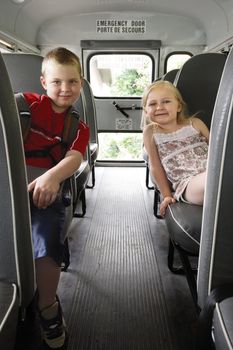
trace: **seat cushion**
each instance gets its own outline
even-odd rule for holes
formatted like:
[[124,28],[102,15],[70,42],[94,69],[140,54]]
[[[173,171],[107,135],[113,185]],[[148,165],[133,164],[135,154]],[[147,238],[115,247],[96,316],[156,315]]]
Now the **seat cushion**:
[[169,234],[172,240],[182,248],[189,253],[194,255],[198,255],[199,253],[200,238],[202,221],[202,206],[195,205],[189,204],[182,202],[175,202],[177,203],[168,206],[165,217],[165,220]]
[[218,350],[224,350],[233,349],[233,297],[226,299],[221,302],[216,304],[216,306],[214,314],[214,327],[215,349]]
[[90,166],[87,160],[83,160],[79,168],[76,172],[75,174],[76,184],[76,193],[78,194],[83,190],[85,189],[89,178],[90,170]]

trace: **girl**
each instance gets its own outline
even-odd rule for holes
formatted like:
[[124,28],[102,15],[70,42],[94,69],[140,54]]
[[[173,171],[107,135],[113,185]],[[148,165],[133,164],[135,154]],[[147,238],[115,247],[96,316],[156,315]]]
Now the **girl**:
[[199,118],[187,116],[186,109],[186,105],[179,91],[174,85],[167,81],[156,81],[149,86],[145,91],[142,98],[142,103],[143,111],[142,120],[144,125],[143,138],[144,145],[148,154],[151,174],[154,178],[163,198],[160,207],[160,213],[164,217],[167,206],[177,200],[181,199],[190,203],[200,205],[204,204],[203,203],[206,173],[206,168],[208,148],[209,132],[207,127]]

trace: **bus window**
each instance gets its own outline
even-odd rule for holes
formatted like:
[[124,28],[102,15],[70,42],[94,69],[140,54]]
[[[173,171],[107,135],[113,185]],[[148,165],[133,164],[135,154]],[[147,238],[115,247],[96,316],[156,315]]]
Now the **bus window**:
[[126,133],[128,132],[120,133],[121,132],[116,133],[101,132],[99,135],[99,151],[98,160],[107,161],[133,161],[138,160],[136,161],[142,160],[142,133]]
[[188,52],[174,52],[170,54],[169,54],[166,59],[165,62],[165,67],[164,72],[166,73],[171,70],[176,69],[180,69],[185,62],[191,57],[192,57],[192,54]]
[[90,62],[90,82],[95,97],[140,97],[146,85],[150,83],[152,79],[152,61],[151,57],[145,54],[96,54],[91,57]]

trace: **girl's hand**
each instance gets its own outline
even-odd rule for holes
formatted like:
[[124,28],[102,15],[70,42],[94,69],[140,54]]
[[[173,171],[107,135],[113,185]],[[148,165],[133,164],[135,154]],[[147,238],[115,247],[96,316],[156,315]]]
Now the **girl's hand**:
[[28,190],[29,192],[33,192],[33,197],[32,195],[34,205],[38,207],[40,209],[45,209],[55,201],[57,197],[58,191],[59,193],[60,184],[56,177],[49,174],[49,172],[45,173],[34,180],[28,185]]
[[174,198],[171,196],[167,196],[163,198],[163,200],[160,205],[160,213],[163,218],[165,215],[166,209],[168,205],[176,202],[175,198]]

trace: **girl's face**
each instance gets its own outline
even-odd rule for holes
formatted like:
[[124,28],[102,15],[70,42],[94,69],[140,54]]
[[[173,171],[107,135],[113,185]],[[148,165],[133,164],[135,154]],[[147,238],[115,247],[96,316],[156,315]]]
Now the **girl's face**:
[[155,122],[164,127],[168,127],[172,126],[177,125],[177,113],[181,111],[181,106],[174,94],[169,88],[165,87],[154,87],[148,95],[147,101],[144,110],[147,116],[151,122]]
[[43,87],[46,91],[52,102],[52,106],[55,112],[61,113],[65,111],[69,107],[79,98],[82,85],[82,79],[75,65],[64,65],[60,64],[55,61],[49,61],[44,76],[41,76],[41,82]]

